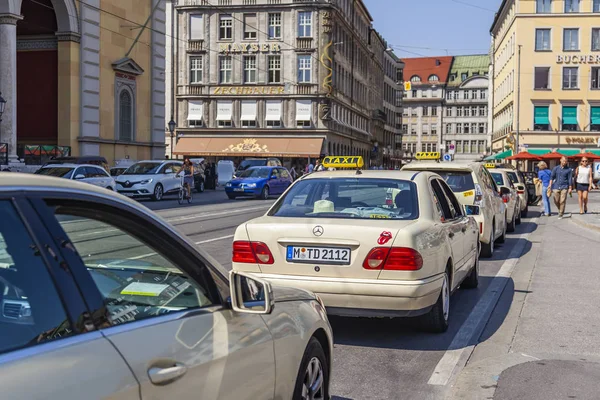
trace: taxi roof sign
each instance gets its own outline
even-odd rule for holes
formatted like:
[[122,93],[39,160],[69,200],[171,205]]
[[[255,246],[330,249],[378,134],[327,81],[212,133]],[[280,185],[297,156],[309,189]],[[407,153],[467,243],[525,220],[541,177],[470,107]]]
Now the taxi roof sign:
[[491,169],[489,168],[494,168],[497,166],[493,163],[487,163],[485,164],[485,168]]
[[440,152],[417,152],[415,156],[416,160],[439,160],[440,158]]
[[322,163],[325,168],[361,168],[365,165],[362,156],[328,156],[324,158]]

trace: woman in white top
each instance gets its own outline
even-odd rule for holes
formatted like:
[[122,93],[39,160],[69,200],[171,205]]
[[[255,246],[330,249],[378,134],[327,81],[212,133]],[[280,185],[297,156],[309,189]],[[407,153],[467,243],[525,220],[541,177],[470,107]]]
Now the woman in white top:
[[587,157],[583,157],[580,165],[575,170],[574,175],[574,179],[576,184],[576,188],[578,195],[580,211],[580,214],[587,213],[588,195],[589,190],[593,187],[593,178],[592,169],[589,165],[589,161]]

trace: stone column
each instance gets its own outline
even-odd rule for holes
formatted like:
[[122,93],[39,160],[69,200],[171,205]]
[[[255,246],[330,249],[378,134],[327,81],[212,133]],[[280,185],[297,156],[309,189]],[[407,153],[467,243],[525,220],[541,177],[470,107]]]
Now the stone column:
[[8,143],[9,161],[16,161],[17,129],[17,62],[16,46],[17,42],[16,29],[16,23],[24,17],[13,14],[0,14],[0,92],[7,103],[4,111],[0,125],[0,142],[4,143]]

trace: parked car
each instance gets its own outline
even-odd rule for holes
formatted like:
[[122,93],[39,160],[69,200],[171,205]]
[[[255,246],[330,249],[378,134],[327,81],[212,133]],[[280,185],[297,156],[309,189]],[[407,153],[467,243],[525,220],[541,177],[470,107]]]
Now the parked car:
[[107,171],[97,165],[61,164],[51,164],[42,167],[35,172],[35,174],[62,178],[73,180],[77,180],[110,190],[115,190],[116,186],[115,180],[109,175]]
[[84,164],[100,166],[108,172],[110,169],[108,164],[106,158],[98,156],[82,156],[78,157],[58,157],[51,160],[47,162],[44,166],[48,165],[63,164]]
[[0,380],[3,399],[19,400],[42,399],[134,399],[203,398],[220,400],[303,399],[306,392],[316,399],[328,399],[333,346],[332,332],[323,303],[317,296],[304,290],[278,286],[244,273],[229,273],[204,251],[153,212],[129,199],[89,185],[30,174],[10,173],[0,179],[0,299],[1,303]]
[[515,232],[515,226],[521,224],[521,199],[518,194],[516,188],[510,179],[507,172],[502,169],[495,170],[491,168],[490,172],[496,184],[500,189],[502,193],[502,198],[507,207],[507,232]]
[[135,164],[135,162],[129,159],[121,159],[123,160],[118,160],[115,162],[115,166],[110,168],[110,172],[111,176],[115,177],[120,175],[128,169],[131,165]]
[[234,199],[238,197],[248,196],[255,197],[266,200],[272,195],[281,195],[291,185],[293,181],[288,171],[282,167],[251,167],[239,174],[239,176],[226,183],[225,188],[226,193],[229,199]]
[[246,170],[251,167],[268,166],[282,166],[281,161],[277,158],[247,158],[241,161],[236,170],[236,174]]
[[160,201],[166,195],[178,193],[181,186],[181,177],[177,177],[176,174],[182,167],[183,163],[179,161],[169,160],[149,160],[137,162],[116,178],[116,188],[119,193],[129,197],[141,198],[142,197],[149,197],[156,201]]
[[526,218],[528,214],[529,196],[528,190],[527,190],[525,177],[524,177],[522,172],[518,170],[509,168],[503,168],[502,170],[506,171],[510,179],[515,186],[518,194],[521,199],[521,217]]

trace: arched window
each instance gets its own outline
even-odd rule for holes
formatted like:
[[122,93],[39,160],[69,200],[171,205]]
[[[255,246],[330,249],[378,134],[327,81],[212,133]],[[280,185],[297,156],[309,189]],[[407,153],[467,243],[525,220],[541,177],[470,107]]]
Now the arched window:
[[128,90],[124,89],[119,93],[119,140],[128,141],[133,141],[133,101],[132,96]]
[[417,75],[413,75],[410,79],[411,82],[421,82],[421,78]]
[[429,76],[428,81],[431,82],[439,82],[439,77],[437,75],[433,74]]

